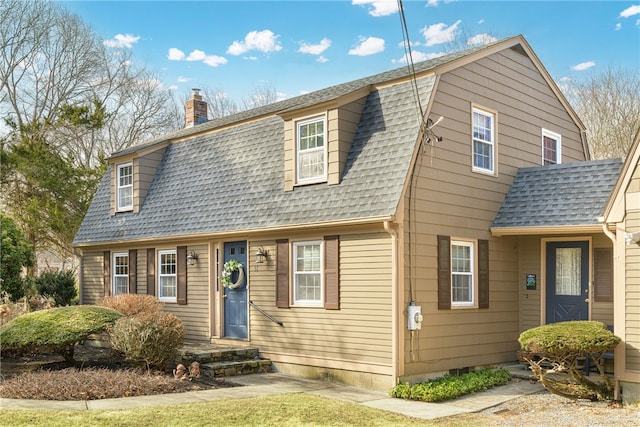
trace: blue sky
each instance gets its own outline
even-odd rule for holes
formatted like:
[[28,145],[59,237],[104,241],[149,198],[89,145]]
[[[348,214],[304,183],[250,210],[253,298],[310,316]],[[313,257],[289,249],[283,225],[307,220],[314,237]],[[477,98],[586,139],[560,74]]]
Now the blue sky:
[[[156,72],[165,85],[185,94],[195,87],[219,90],[238,101],[250,95],[257,86],[268,84],[274,87],[282,99],[405,65],[403,33],[396,0],[272,1],[211,1],[64,1],[65,6],[84,20],[104,39],[105,45],[132,49],[133,58]],[[579,79],[610,67],[640,71],[640,1],[505,1],[405,0],[403,5],[415,62],[445,53],[452,38],[462,34],[471,41],[479,42],[523,34],[554,79],[560,84],[567,79]]]

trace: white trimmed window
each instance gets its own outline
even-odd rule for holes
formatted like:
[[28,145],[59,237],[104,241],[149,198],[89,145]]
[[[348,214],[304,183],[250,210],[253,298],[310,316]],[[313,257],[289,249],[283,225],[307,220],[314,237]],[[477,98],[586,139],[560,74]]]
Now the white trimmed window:
[[495,174],[495,114],[475,108],[472,108],[472,120],[473,170],[479,172]]
[[305,305],[323,305],[322,282],[322,241],[310,241],[308,242],[297,242],[293,244],[293,252],[294,300],[294,304]]
[[322,117],[299,122],[297,124],[297,179],[298,183],[315,182],[326,180],[326,164],[327,154],[325,126],[325,119]]
[[542,128],[542,165],[546,165],[561,164],[561,135],[551,131]]
[[119,211],[130,210],[133,208],[133,170],[132,163],[117,165],[117,208]]
[[129,289],[129,260],[128,253],[115,253],[113,256],[113,294],[116,295],[121,294],[128,293]]
[[158,251],[158,297],[160,301],[176,302],[177,298],[177,282],[176,278],[177,266],[177,258],[175,250]]
[[475,305],[474,278],[474,246],[472,242],[451,241],[451,305],[460,307],[471,306]]

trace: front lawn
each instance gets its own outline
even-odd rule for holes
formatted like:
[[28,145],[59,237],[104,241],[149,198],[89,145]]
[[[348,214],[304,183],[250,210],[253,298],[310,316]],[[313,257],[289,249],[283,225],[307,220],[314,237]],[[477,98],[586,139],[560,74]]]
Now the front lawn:
[[406,426],[430,426],[448,427],[467,426],[469,421],[442,419],[430,421],[416,419],[364,406],[316,396],[305,393],[288,394],[246,399],[225,400],[176,406],[158,406],[127,410],[71,411],[31,410],[0,410],[0,418],[2,426],[33,426],[46,425],[50,427],[85,426],[107,427],[168,426],[194,427],[199,426],[276,426],[280,427],[317,426],[377,426],[381,427]]

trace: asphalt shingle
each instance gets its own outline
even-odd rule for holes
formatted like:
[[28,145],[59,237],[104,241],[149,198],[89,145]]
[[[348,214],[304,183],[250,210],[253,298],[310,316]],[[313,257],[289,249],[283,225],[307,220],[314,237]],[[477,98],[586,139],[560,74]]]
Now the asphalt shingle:
[[493,223],[491,228],[520,227],[563,226],[592,225],[598,224],[597,217],[602,214],[615,184],[622,165],[622,159],[606,159],[593,161],[577,162],[555,165],[523,168],[519,170]]

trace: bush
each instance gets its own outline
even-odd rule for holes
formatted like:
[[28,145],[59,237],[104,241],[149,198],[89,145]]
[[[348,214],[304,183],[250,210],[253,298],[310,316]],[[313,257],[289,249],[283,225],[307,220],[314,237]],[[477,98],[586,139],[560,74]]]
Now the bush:
[[[620,342],[620,338],[609,331],[604,323],[593,321],[569,321],[548,324],[525,331],[519,336],[519,342],[522,348],[524,359],[530,364],[532,371],[550,392],[569,398],[581,398],[595,400],[611,399],[613,395],[613,385],[611,379],[606,376],[601,361],[605,352],[611,350]],[[588,360],[599,372],[599,382],[595,382],[588,379],[578,365],[582,359]]]
[[12,302],[16,302],[25,296],[27,288],[29,284],[22,275],[23,268],[33,266],[35,262],[34,252],[30,243],[24,234],[17,226],[14,220],[0,212],[0,233],[1,237],[0,248],[0,293],[6,293]]
[[131,294],[127,293],[114,296],[109,296],[105,297],[96,304],[98,305],[113,309],[121,313],[126,316],[132,316],[143,313],[161,312],[162,308],[161,304],[157,301],[155,297],[149,295],[135,294]]
[[56,271],[47,270],[40,274],[35,281],[36,290],[44,297],[53,299],[56,306],[70,306],[78,293],[75,278],[75,274],[72,270]]
[[106,326],[114,323],[122,314],[108,308],[91,306],[76,306],[49,309],[25,314],[14,319],[4,325],[0,326],[0,341],[2,345],[0,350],[4,354],[20,354],[54,352],[60,353],[68,362],[72,362],[74,345],[91,334],[104,330]]
[[184,337],[184,328],[179,318],[170,313],[158,311],[149,313],[140,313],[130,317],[123,317],[117,320],[113,326],[108,329],[112,346],[116,350],[122,353],[127,361],[136,365],[163,370],[174,361],[177,349],[182,345]]
[[436,402],[456,398],[460,396],[473,393],[491,388],[495,386],[507,384],[510,380],[510,374],[507,370],[501,369],[483,369],[458,376],[446,375],[442,377],[436,378],[423,383],[419,383],[412,386],[407,383],[400,383],[391,390],[390,395],[393,397],[430,402]]

